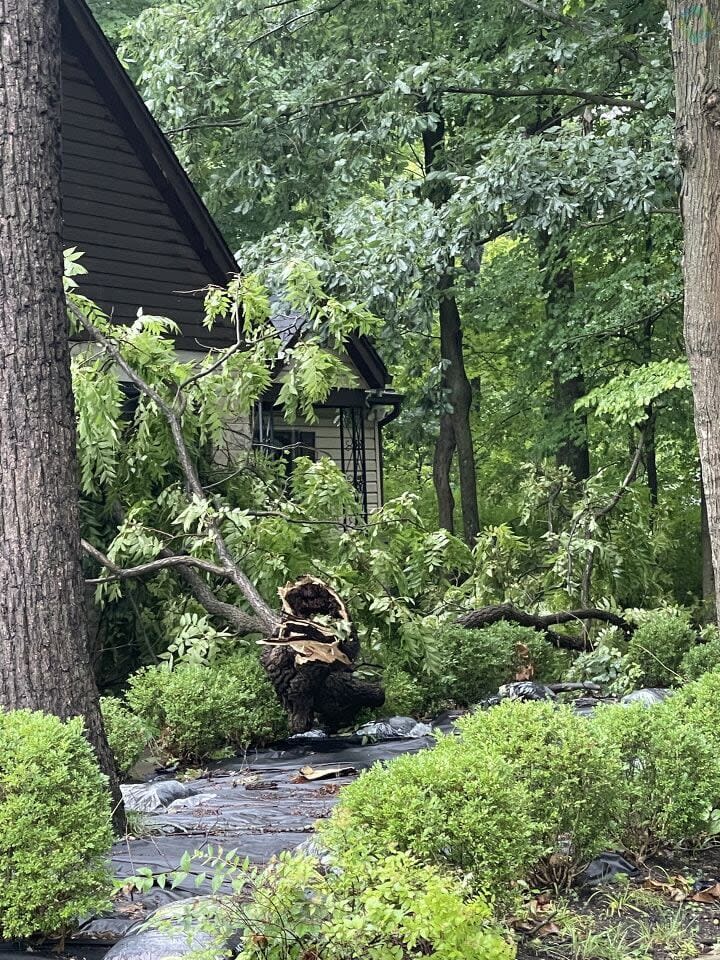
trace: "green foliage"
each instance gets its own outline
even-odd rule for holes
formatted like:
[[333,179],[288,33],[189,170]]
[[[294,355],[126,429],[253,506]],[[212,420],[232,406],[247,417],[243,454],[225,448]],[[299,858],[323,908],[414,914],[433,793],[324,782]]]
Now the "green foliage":
[[515,949],[500,926],[494,921],[489,903],[471,890],[465,879],[398,851],[380,857],[361,844],[330,859],[299,851],[283,852],[264,869],[252,865],[236,851],[210,847],[204,853],[184,854],[179,871],[153,876],[147,869],[125,882],[144,892],[156,885],[173,887],[187,878],[194,862],[202,867],[202,879],[212,870],[212,887],[217,892],[224,884],[234,892],[231,896],[208,898],[163,916],[162,911],[152,920],[153,927],[177,934],[178,924],[187,935],[201,933],[210,941],[207,948],[192,954],[202,960],[225,954],[228,940],[235,939],[238,930],[248,931],[237,954],[238,960],[308,960],[311,956],[328,960],[353,960],[360,956],[375,960],[410,960],[431,954],[439,960],[514,960]]
[[549,644],[536,630],[505,622],[499,622],[480,630],[467,630],[457,625],[443,624],[438,631],[436,641],[439,652],[436,669],[441,698],[461,706],[469,706],[496,692],[501,685],[516,679],[518,673],[531,667],[534,679],[548,682],[557,681],[563,677],[569,665],[568,655]]
[[434,704],[434,696],[431,688],[426,679],[395,664],[390,664],[384,669],[382,680],[385,693],[385,703],[379,712],[384,716],[408,716],[418,718],[425,716]]
[[256,656],[249,654],[231,658],[212,666],[180,664],[171,670],[165,665],[145,668],[130,678],[127,699],[129,706],[146,723],[156,731],[160,744],[175,757],[185,760],[206,758],[223,747],[244,748],[253,743],[260,744],[281,737],[286,730],[286,720],[266,675]]
[[620,749],[623,768],[622,778],[612,784],[622,798],[618,838],[633,852],[642,855],[658,849],[662,844],[699,841],[707,835],[712,810],[720,800],[720,761],[716,748],[692,722],[682,722],[673,706],[670,702],[648,708],[638,704],[627,707],[612,706],[599,708],[589,723],[609,749]]
[[463,749],[471,755],[491,749],[499,754],[512,769],[515,780],[526,787],[534,840],[541,852],[540,872],[552,882],[567,883],[578,869],[612,841],[614,822],[619,810],[616,782],[620,775],[618,759],[612,747],[604,745],[584,718],[578,716],[568,707],[546,703],[529,703],[506,701],[495,708],[463,718],[459,721]]
[[607,416],[616,422],[621,420],[633,425],[641,423],[647,416],[647,409],[661,397],[670,391],[678,389],[689,391],[691,386],[689,369],[685,358],[675,360],[667,358],[634,368],[631,372],[612,378],[600,387],[594,389],[578,402],[579,408],[594,409],[598,416]]
[[708,743],[714,746],[716,753],[720,750],[720,670],[716,669],[702,675],[699,679],[685,685],[675,692],[666,704],[666,709],[673,714],[678,724],[691,724],[700,731]]
[[321,838],[342,855],[358,846],[370,846],[379,857],[392,848],[408,851],[425,862],[442,862],[472,875],[473,887],[501,896],[518,877],[526,873],[542,852],[528,810],[529,798],[523,785],[518,782],[513,768],[490,744],[475,750],[453,737],[442,737],[433,750],[398,758],[385,767],[376,765],[342,791],[339,807],[327,825],[321,829]]
[[682,659],[679,670],[684,680],[690,681],[699,679],[705,673],[716,670],[720,665],[720,634],[717,628],[713,626],[703,631],[703,642],[697,643],[689,649]]
[[532,876],[557,885],[567,885],[587,861],[611,842],[621,802],[616,785],[622,775],[618,752],[599,738],[584,718],[576,716],[569,708],[507,701],[498,707],[460,720],[460,738],[442,737],[432,752],[398,758],[386,767],[376,766],[343,791],[339,807],[323,833],[332,848],[342,850],[366,842],[379,852],[396,847],[431,861],[440,860],[471,874],[475,887],[505,898],[514,879]]
[[83,731],[82,720],[76,719],[63,723],[57,718],[27,711],[0,712],[0,937],[21,938],[36,935],[64,934],[82,916],[105,908],[111,887],[106,859],[112,842],[109,799],[104,781]]
[[141,757],[152,738],[152,733],[147,723],[129,709],[122,700],[116,697],[104,697],[100,700],[104,727],[110,747],[114,756],[120,776],[127,774]]
[[636,663],[632,662],[623,648],[627,645],[619,630],[613,626],[600,631],[593,649],[580,654],[574,661],[567,675],[568,680],[581,682],[586,681],[598,684],[609,694],[615,696],[622,696],[642,686],[642,670]]
[[242,912],[255,935],[246,938],[238,960],[305,960],[312,955],[332,960],[351,960],[359,956],[373,960],[399,960],[431,954],[438,960],[512,960],[516,952],[492,922],[490,907],[480,896],[472,896],[460,880],[401,852],[380,858],[355,855],[344,857],[338,870],[325,871],[314,857],[295,853],[281,855],[279,861],[257,879],[249,902]]
[[628,661],[640,670],[639,679],[645,686],[671,686],[676,684],[680,677],[681,663],[685,655],[695,643],[696,634],[690,624],[687,613],[659,610],[646,613],[642,616],[640,624],[629,640],[627,653]]

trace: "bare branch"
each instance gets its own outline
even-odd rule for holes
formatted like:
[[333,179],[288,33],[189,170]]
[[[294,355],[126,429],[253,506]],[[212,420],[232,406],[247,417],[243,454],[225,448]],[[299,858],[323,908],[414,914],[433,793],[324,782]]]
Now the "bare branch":
[[315,16],[322,16],[333,11],[343,4],[347,0],[336,0],[338,1],[325,7],[317,7],[303,13],[288,18],[279,24],[247,42],[245,46],[246,49],[284,30],[289,30],[295,24],[299,22]]
[[576,88],[556,87],[552,86],[527,89],[481,87],[469,86],[465,87],[455,86],[442,88],[440,92],[448,94],[475,95],[498,99],[509,98],[532,98],[565,97],[577,99],[590,104],[621,107],[636,110],[644,110],[646,105],[643,101],[628,99],[611,95],[596,93]]
[[[440,95],[484,96],[493,99],[566,97],[595,105],[612,106],[641,111],[647,108],[643,101],[607,94],[566,87],[511,88],[468,86],[451,86],[437,88],[435,92]],[[311,112],[332,107],[340,107],[379,97],[393,89],[388,86],[356,91],[336,97],[303,105],[282,113],[283,120],[304,115],[308,116]],[[230,118],[222,120],[215,120],[199,117],[184,125],[166,130],[168,136],[198,129],[227,129],[248,126],[247,118]],[[399,95],[417,98],[422,96],[421,92],[412,90],[408,93]]]
[[635,480],[640,463],[645,443],[645,437],[641,436],[629,469],[623,481],[609,502],[601,509],[595,511],[594,516],[596,520],[600,519],[608,515],[615,507]]
[[178,575],[183,579],[198,602],[213,616],[223,619],[241,635],[265,632],[263,625],[258,619],[247,614],[235,605],[219,600],[211,588],[192,565],[177,568]]
[[81,543],[84,552],[94,559],[110,572],[111,576],[89,579],[85,583],[95,584],[135,578],[156,573],[168,568],[187,567],[193,567],[226,579],[230,579],[227,569],[195,557],[187,555],[177,555],[166,551],[166,555],[154,560],[128,568],[123,568],[116,564],[106,555],[87,541],[83,539]]

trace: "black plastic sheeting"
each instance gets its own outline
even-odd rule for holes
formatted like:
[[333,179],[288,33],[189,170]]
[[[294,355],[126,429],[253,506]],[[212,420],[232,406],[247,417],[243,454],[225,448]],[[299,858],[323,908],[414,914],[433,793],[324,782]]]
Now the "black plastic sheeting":
[[[431,746],[434,738],[396,739],[373,743],[359,737],[292,738],[275,749],[249,752],[244,756],[214,764],[205,777],[180,784],[171,775],[129,788],[129,807],[141,806],[158,807],[158,800],[168,804],[143,815],[153,836],[125,841],[114,846],[111,859],[117,878],[133,877],[141,867],[149,867],[154,874],[176,870],[185,852],[205,851],[210,846],[236,850],[240,856],[260,865],[279,853],[311,840],[314,822],[328,816],[337,799],[337,790],[354,779],[354,774],[306,782],[296,782],[301,767],[350,767],[359,772],[379,761],[388,761],[401,754],[416,752]],[[26,960],[29,956],[99,960],[134,924],[161,905],[211,891],[212,871],[195,862],[189,875],[175,890],[154,888],[151,892],[118,899],[112,915],[88,921],[61,954],[49,950],[32,954],[26,950],[0,952],[0,960]],[[450,730],[453,718],[448,714],[434,728]],[[206,871],[206,880],[197,885],[194,878]]]

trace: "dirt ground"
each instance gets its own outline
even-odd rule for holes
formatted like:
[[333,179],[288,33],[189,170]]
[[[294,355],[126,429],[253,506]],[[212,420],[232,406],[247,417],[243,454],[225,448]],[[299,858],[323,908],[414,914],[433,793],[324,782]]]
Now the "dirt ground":
[[698,851],[656,856],[647,862],[635,879],[622,878],[604,886],[561,897],[541,894],[529,903],[528,915],[515,925],[525,928],[518,931],[518,960],[690,960],[697,957],[720,958],[720,843]]

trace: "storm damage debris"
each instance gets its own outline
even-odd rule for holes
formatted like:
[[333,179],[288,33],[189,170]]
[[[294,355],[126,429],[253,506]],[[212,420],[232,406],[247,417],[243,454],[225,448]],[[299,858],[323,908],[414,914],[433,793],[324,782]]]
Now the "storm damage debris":
[[360,652],[360,645],[356,630],[343,602],[334,590],[317,578],[306,576],[279,590],[282,606],[282,622],[269,639],[258,641],[264,648],[261,659],[280,701],[288,714],[292,734],[305,733],[313,728],[316,719],[332,733],[350,724],[363,709],[381,707],[386,697],[380,683],[362,679],[355,673]]

